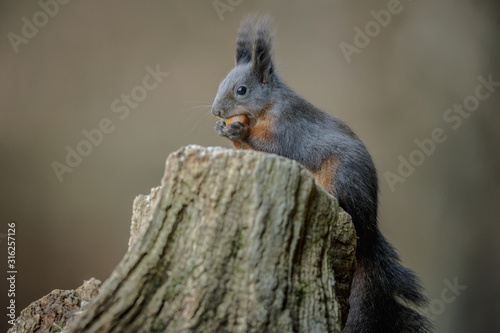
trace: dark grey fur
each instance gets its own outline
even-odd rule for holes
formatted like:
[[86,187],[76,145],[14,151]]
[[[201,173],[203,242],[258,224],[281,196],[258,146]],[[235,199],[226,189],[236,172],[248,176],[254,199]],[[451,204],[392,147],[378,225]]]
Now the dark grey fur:
[[[297,161],[313,172],[318,170],[325,159],[335,157],[339,162],[334,181],[327,190],[338,198],[340,205],[352,216],[358,236],[357,265],[350,298],[350,310],[344,332],[377,333],[430,332],[430,325],[427,319],[407,305],[425,305],[427,300],[421,293],[421,287],[415,274],[400,264],[398,255],[380,232],[377,225],[378,185],[375,167],[364,145],[352,131],[339,119],[315,107],[290,89],[275,72],[271,54],[272,40],[270,18],[251,16],[243,20],[238,32],[235,67],[221,83],[212,109],[213,115],[223,118],[237,114],[244,113],[255,119],[265,116],[273,120],[272,140],[264,141],[249,135],[249,127],[239,122],[226,126],[224,119],[218,122],[216,128],[220,135],[246,143],[260,151],[277,154]],[[247,87],[247,94],[240,96],[235,92],[241,86]],[[273,107],[265,109],[270,102]]]

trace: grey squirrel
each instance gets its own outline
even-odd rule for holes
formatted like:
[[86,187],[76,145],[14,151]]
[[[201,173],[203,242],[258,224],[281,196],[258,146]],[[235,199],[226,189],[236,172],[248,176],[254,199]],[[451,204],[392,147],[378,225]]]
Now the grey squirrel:
[[[283,156],[297,161],[313,173],[317,183],[337,198],[341,207],[351,215],[358,236],[357,263],[350,295],[350,309],[344,330],[347,333],[389,333],[430,332],[430,322],[411,307],[425,305],[427,300],[422,294],[418,278],[414,273],[400,264],[400,259],[392,246],[381,233],[377,225],[378,183],[375,166],[365,146],[349,127],[337,118],[315,107],[290,89],[276,73],[271,54],[272,41],[270,17],[251,15],[243,20],[237,34],[236,49],[236,65],[220,84],[212,109],[213,115],[220,118],[215,127],[219,135],[231,139],[235,148],[256,150]],[[249,121],[225,122],[228,117],[246,115]]]

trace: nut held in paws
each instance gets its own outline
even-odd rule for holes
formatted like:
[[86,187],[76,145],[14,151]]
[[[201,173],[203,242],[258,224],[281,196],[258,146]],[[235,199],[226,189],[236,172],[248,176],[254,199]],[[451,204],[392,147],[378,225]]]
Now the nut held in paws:
[[250,121],[247,115],[236,115],[235,116],[231,116],[233,117],[226,118],[226,125],[228,125],[235,122],[240,122],[246,125],[249,125]]

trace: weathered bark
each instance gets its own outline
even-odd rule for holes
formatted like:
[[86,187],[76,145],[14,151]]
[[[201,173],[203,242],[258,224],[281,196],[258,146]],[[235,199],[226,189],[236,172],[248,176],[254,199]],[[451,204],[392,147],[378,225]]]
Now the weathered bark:
[[47,333],[51,332],[55,333],[60,332],[62,327],[65,327],[78,314],[80,310],[84,309],[88,303],[98,292],[101,282],[94,278],[84,281],[84,284],[75,290],[55,290],[38,300],[32,303],[22,311],[12,327],[8,331],[8,333],[23,333],[40,332]]
[[101,288],[100,294],[63,332],[340,332],[348,310],[347,302],[355,261],[355,232],[349,216],[339,208],[336,200],[316,184],[312,175],[296,162],[281,157],[257,152],[190,146],[169,155],[161,186],[152,190],[150,195],[136,197],[128,252]]

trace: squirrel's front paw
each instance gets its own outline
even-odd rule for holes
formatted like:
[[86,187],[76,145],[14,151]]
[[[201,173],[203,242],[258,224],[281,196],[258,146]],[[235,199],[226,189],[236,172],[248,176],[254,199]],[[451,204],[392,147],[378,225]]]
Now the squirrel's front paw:
[[225,131],[226,125],[225,120],[220,120],[216,122],[216,126],[214,128],[218,134],[219,136],[226,137]]
[[225,120],[220,120],[216,122],[215,130],[218,132],[219,136],[226,137],[233,141],[243,141],[248,137],[249,133],[249,128],[247,125],[240,122],[236,122],[226,125]]

